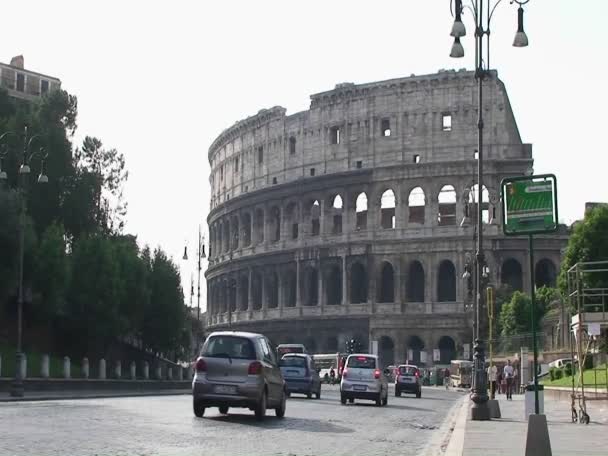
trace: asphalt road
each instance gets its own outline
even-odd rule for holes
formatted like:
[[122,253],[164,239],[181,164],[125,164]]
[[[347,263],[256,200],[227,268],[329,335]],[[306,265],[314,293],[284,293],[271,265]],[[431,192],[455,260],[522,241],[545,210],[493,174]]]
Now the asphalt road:
[[244,409],[231,409],[227,416],[220,415],[217,409],[207,409],[203,419],[193,417],[190,395],[12,403],[0,404],[0,456],[45,455],[119,456],[230,455],[300,456],[321,455],[419,455],[438,431],[448,412],[461,396],[458,392],[425,387],[421,400],[409,394],[396,399],[391,388],[388,406],[379,408],[367,401],[357,401],[354,405],[340,406],[337,386],[324,386],[320,400],[294,395],[288,400],[286,417],[278,420],[271,410],[263,423],[256,421],[251,411]]

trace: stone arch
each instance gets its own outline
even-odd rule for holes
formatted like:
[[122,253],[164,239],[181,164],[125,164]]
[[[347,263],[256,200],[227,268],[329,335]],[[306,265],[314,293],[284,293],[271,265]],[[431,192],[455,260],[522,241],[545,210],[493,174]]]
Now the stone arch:
[[504,285],[508,285],[512,290],[517,291],[523,291],[523,284],[522,267],[519,261],[513,258],[509,258],[503,262],[501,269],[501,283]]
[[395,215],[396,207],[396,201],[395,194],[392,189],[389,188],[383,192],[380,200],[381,216],[380,224],[382,229],[394,229],[396,226],[396,219]]
[[444,185],[441,189],[438,195],[438,210],[437,219],[440,226],[456,225],[456,200],[457,198],[454,186],[450,185]]
[[242,275],[239,280],[240,280],[240,297],[239,308],[241,311],[245,311],[248,309],[249,295],[249,277],[246,275]]
[[390,365],[394,365],[395,361],[394,343],[392,338],[388,336],[381,336],[379,340],[378,349],[379,347],[379,363],[382,368],[385,368]]
[[342,302],[342,272],[340,266],[336,264],[332,264],[327,267],[326,276],[326,280],[324,280],[325,289],[326,295],[326,301],[328,305],[340,305]]
[[330,199],[331,209],[330,207],[331,214],[332,226],[331,230],[331,234],[342,234],[343,230],[343,199],[339,193]]
[[298,204],[292,201],[286,205],[284,220],[289,231],[289,238],[293,239],[297,239],[299,235],[299,221]]
[[249,212],[245,212],[242,216],[242,220],[241,224],[242,228],[242,244],[245,248],[251,245],[252,232],[251,215]]
[[230,225],[230,221],[226,218],[223,223],[223,240],[224,242],[223,251],[226,252],[230,251],[230,244],[231,236]]
[[413,335],[408,338],[406,346],[406,352],[407,362],[417,365],[421,365],[421,354],[424,349],[424,342],[418,335]]
[[306,306],[314,306],[318,305],[318,270],[316,267],[309,265],[304,268],[301,287],[301,295],[303,299],[303,304]]
[[232,219],[231,226],[232,230],[231,241],[231,249],[236,251],[239,247],[240,235],[240,228],[239,219],[237,216],[233,216]]
[[378,283],[378,302],[383,303],[390,303],[394,302],[394,269],[391,263],[386,261],[381,264],[380,269],[380,273]]
[[362,192],[357,195],[355,202],[356,222],[356,231],[365,230],[367,229],[368,199],[365,192]]
[[455,342],[453,338],[448,336],[442,336],[439,341],[438,346],[440,353],[440,357],[439,364],[445,365],[449,365],[456,356],[456,347]]
[[228,301],[229,311],[234,313],[237,309],[237,295],[236,290],[237,284],[236,279],[232,278],[227,282],[228,290]]
[[269,222],[270,238],[271,242],[278,242],[281,238],[281,211],[278,206],[274,206],[270,209],[269,214],[270,217]]
[[425,224],[425,215],[426,199],[424,191],[421,187],[414,187],[410,192],[408,197],[409,219],[409,223]]
[[452,302],[456,301],[456,272],[454,264],[449,260],[443,260],[439,265],[437,285],[437,302]]
[[310,204],[308,208],[309,212],[310,222],[310,236],[318,236],[320,233],[320,221],[321,211],[320,204],[319,200],[315,199]]
[[286,307],[295,307],[297,298],[297,277],[296,273],[293,269],[289,268],[284,275],[284,284],[285,294],[284,298]]
[[264,242],[265,238],[264,228],[265,224],[264,215],[264,210],[261,208],[257,208],[255,211],[255,239],[256,243],[260,243]]
[[220,279],[219,284],[219,301],[220,313],[223,314],[227,312],[227,287],[226,280],[222,279]]
[[262,294],[263,278],[262,274],[258,271],[254,270],[252,274],[252,306],[254,310],[260,310],[262,307]]
[[366,268],[361,262],[354,262],[351,267],[350,288],[350,302],[354,304],[362,303],[366,303],[368,299],[368,278]]
[[408,302],[425,302],[425,275],[423,266],[419,261],[415,260],[410,262],[408,274],[406,295]]
[[555,264],[550,259],[544,258],[536,263],[535,268],[535,284],[536,288],[546,287],[550,287],[554,288],[556,285],[557,272]]
[[265,276],[266,284],[266,290],[267,304],[268,308],[277,308],[279,301],[279,282],[277,272],[273,270],[267,272]]

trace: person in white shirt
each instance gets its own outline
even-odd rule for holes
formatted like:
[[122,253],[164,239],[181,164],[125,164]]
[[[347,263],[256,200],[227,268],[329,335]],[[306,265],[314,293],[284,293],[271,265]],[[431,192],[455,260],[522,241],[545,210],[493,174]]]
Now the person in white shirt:
[[514,370],[510,360],[507,360],[507,365],[504,366],[503,372],[506,379],[507,385],[507,392],[506,390],[507,398],[508,400],[512,400],[512,387],[514,374]]
[[495,364],[490,367],[488,367],[488,377],[490,384],[490,391],[491,395],[490,397],[491,399],[495,399],[495,395],[497,386],[497,380],[498,370]]

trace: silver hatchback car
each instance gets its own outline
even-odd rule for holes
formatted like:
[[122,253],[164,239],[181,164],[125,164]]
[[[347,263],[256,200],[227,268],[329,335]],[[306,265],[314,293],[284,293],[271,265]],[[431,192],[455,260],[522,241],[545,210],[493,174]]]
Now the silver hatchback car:
[[261,419],[265,416],[267,408],[274,408],[277,417],[283,418],[286,407],[286,386],[274,353],[267,338],[260,334],[230,331],[213,332],[205,342],[195,366],[195,374],[192,382],[193,406],[194,416],[203,417],[206,407],[219,407],[220,413],[227,414],[230,407],[243,407],[254,411],[257,418]]
[[364,399],[376,401],[376,405],[387,405],[388,401],[388,382],[386,377],[379,368],[378,356],[368,354],[352,354],[348,356],[345,367],[343,370],[340,386],[341,403],[346,405],[347,399],[351,404],[356,399]]

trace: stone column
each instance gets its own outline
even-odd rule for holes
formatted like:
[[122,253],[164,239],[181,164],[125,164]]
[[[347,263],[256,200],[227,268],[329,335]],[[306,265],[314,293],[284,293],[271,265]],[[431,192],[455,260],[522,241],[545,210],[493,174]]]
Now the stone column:
[[262,310],[265,314],[268,308],[267,298],[266,279],[266,272],[267,271],[263,270],[261,275],[262,277],[261,290]]
[[285,289],[285,280],[284,274],[281,273],[281,271],[277,271],[278,289],[278,302],[279,314],[282,315],[283,313],[284,305],[285,300],[286,302]]
[[106,379],[106,362],[103,358],[99,360],[99,374],[98,372],[99,379],[104,380]]
[[159,365],[157,365],[155,369],[155,379],[158,380],[162,380],[162,367]]
[[248,297],[247,310],[251,313],[253,310],[253,297],[252,293],[253,289],[253,272],[252,268],[248,268]]
[[130,377],[132,380],[136,380],[136,364],[133,360],[130,364]]
[[168,367],[167,370],[167,379],[169,380],[173,380],[173,369],[172,367]]
[[324,285],[323,270],[322,265],[320,260],[318,260],[318,276],[317,274],[318,282],[318,299],[317,304],[321,309],[320,313],[324,313],[325,302],[325,298],[324,300],[325,295],[323,285]]
[[407,357],[407,354],[405,346],[405,342],[401,336],[397,335],[393,338],[395,347],[394,346],[395,366],[405,362]]
[[296,305],[297,309],[302,307],[301,295],[300,274],[300,262],[298,258],[296,256]]
[[179,381],[183,381],[183,370],[184,370],[182,366],[179,366],[177,369],[177,380]]
[[145,362],[144,360],[142,372],[143,370],[143,376],[144,380],[149,380],[149,364],[146,360]]
[[321,198],[319,201],[320,208],[319,215],[319,233],[321,237],[326,233],[326,218],[325,209],[326,211],[325,204],[325,198]]
[[69,379],[71,376],[71,371],[70,358],[66,356],[63,359],[63,375],[65,379]]
[[82,376],[84,379],[88,379],[89,377],[90,371],[89,366],[89,362],[88,358],[84,357],[82,361],[82,365],[81,370]]
[[347,292],[348,290],[347,271],[346,258],[346,254],[342,256],[342,299],[341,303],[344,307],[348,302]]
[[21,378],[23,379],[27,378],[27,357],[26,353],[22,352],[21,362],[21,366],[17,366],[17,368],[20,368],[21,372]]
[[114,373],[116,379],[120,379],[122,375],[121,362],[119,359],[115,364]]
[[41,361],[40,374],[42,378],[49,378],[49,365],[50,361],[49,356],[48,354],[44,354],[43,356],[42,354]]
[[235,311],[238,312],[241,310],[242,291],[242,287],[240,277],[237,273],[236,278],[236,306]]
[[425,271],[425,313],[432,313],[432,309],[435,295],[436,273],[435,268],[433,264],[434,255],[429,255],[424,259]]

